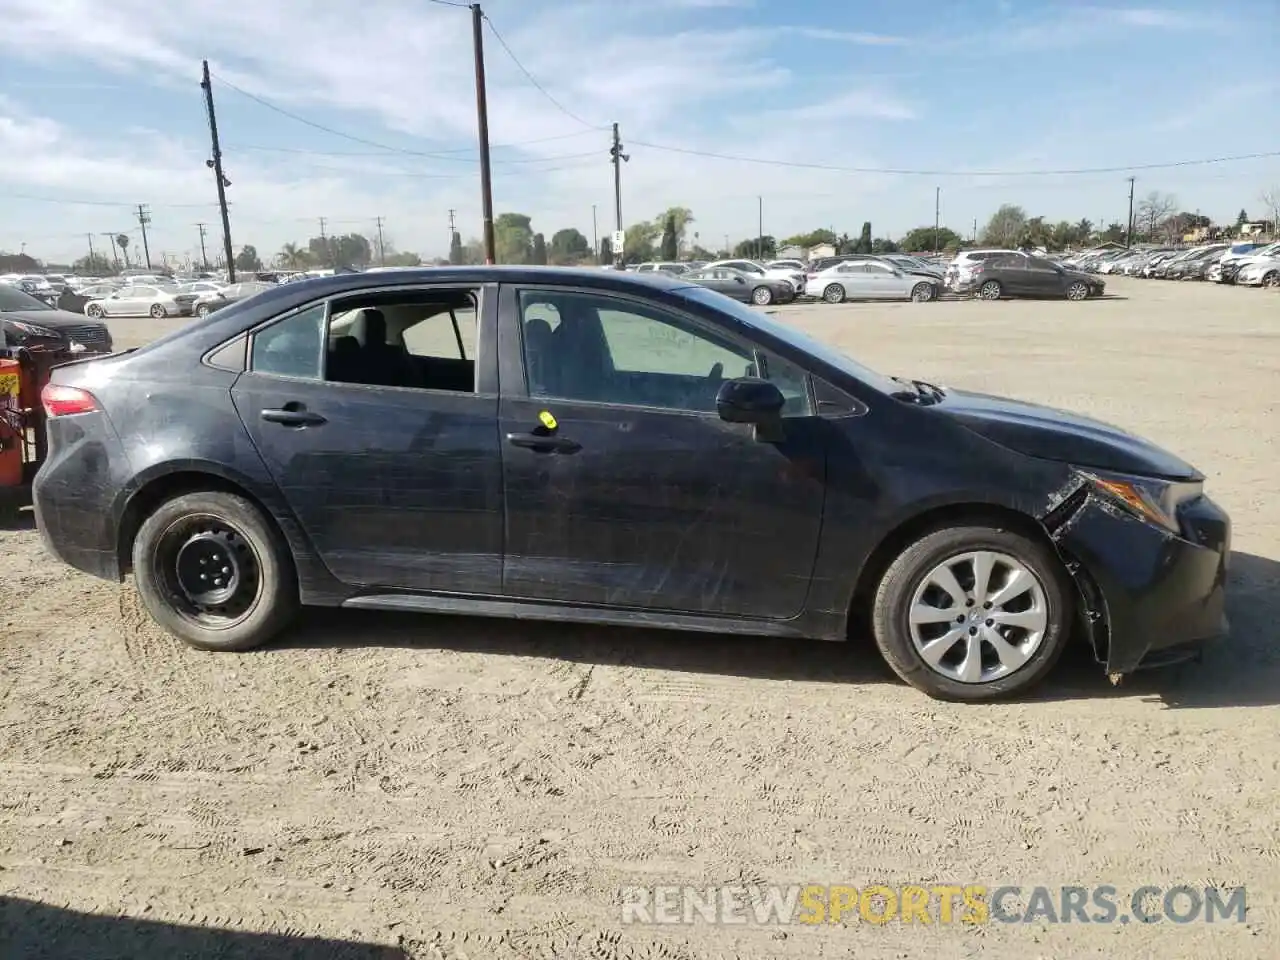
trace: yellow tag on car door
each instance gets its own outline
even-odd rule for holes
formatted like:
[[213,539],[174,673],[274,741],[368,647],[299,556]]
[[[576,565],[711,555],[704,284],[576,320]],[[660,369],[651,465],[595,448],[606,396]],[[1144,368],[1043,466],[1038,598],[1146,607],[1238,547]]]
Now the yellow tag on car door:
[[558,425],[556,419],[549,411],[544,410],[539,413],[538,418],[542,425],[549,430],[556,430]]

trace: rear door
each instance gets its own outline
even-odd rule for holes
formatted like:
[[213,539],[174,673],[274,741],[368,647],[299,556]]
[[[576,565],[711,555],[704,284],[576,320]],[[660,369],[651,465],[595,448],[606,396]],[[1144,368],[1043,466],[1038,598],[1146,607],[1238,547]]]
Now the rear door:
[[[301,308],[257,329],[251,337],[248,368],[233,387],[233,401],[256,448],[322,561],[338,579],[355,586],[488,595],[500,594],[503,527],[500,450],[496,428],[497,387],[492,328],[494,288],[472,287],[421,287],[347,295]],[[457,334],[451,316],[429,305],[433,300],[456,299]],[[381,314],[387,336],[378,334],[373,314]],[[404,318],[416,308],[425,319]]]
[[[807,374],[682,312],[618,294],[567,288],[503,286],[500,333],[502,393],[500,416],[507,525],[503,587],[511,597],[706,615],[786,619],[803,611],[815,560],[824,504],[825,432],[813,409]],[[784,436],[778,443],[757,440],[751,427],[720,420],[714,402],[720,382],[756,370],[759,360],[788,399]]]

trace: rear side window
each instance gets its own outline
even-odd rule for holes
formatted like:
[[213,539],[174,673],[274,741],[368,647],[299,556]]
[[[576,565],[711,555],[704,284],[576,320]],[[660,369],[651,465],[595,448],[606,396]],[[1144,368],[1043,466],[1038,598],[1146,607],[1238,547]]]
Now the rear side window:
[[319,304],[286,318],[258,331],[254,334],[250,368],[256,373],[313,379],[322,379],[322,359],[325,347],[325,304]]

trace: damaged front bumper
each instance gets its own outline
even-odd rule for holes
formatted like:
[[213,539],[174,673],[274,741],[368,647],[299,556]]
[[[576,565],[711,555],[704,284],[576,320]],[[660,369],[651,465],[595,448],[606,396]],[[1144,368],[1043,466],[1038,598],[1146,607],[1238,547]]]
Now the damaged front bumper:
[[1110,675],[1126,674],[1143,667],[1164,665],[1193,657],[1204,643],[1226,636],[1225,594],[1231,535],[1229,515],[1203,495],[1178,509],[1179,533],[1148,522],[1112,502],[1085,481],[1049,518],[1049,531],[1079,589],[1083,603],[1085,625],[1096,654]]

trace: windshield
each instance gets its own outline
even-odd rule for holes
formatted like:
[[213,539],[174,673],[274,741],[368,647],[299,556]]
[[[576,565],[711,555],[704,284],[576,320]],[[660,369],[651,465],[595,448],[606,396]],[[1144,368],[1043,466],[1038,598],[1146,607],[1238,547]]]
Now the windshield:
[[691,286],[674,290],[677,295],[728,314],[752,327],[763,331],[799,350],[807,353],[882,393],[892,394],[902,391],[902,385],[886,376],[863,365],[828,345],[785,324],[779,323],[766,313],[756,311],[747,305],[708,288]]
[[11,286],[0,284],[0,311],[21,311],[54,310],[51,306]]

